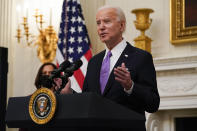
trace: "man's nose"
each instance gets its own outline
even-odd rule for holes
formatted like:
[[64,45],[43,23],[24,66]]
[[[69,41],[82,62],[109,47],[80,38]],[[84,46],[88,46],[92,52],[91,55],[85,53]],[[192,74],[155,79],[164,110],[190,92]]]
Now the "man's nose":
[[105,27],[104,21],[103,23],[102,21],[99,25],[99,29],[103,30]]

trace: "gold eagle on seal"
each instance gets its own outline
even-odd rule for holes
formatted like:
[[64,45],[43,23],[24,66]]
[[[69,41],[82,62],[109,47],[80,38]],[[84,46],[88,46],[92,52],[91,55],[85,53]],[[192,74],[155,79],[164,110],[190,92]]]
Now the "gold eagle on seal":
[[49,109],[49,107],[47,107],[48,103],[48,99],[44,97],[40,97],[37,102],[38,112],[37,113],[41,116],[42,116],[46,115]]

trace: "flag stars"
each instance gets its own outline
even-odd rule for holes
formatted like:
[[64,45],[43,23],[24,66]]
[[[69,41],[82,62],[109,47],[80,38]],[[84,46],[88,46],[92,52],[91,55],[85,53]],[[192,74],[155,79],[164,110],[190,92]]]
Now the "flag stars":
[[82,47],[79,46],[77,50],[78,54],[82,53],[83,51],[82,52]]
[[75,28],[75,27],[71,27],[70,32],[73,34],[75,31],[76,33]]
[[80,0],[66,0],[66,3],[65,3],[67,7],[63,9],[60,26],[59,37],[58,41],[60,45],[58,45],[58,47],[63,57],[72,63],[77,59],[79,59],[89,48],[89,40],[88,35],[86,31],[85,22],[83,18],[80,2]]
[[82,26],[78,26],[78,31],[79,33],[82,32]]
[[80,4],[80,2],[81,1],[77,0],[77,3]]
[[88,38],[86,36],[84,40],[87,42],[85,43],[88,43]]
[[81,21],[82,23],[82,19],[79,15],[77,20],[79,24]]
[[72,63],[73,63],[73,58],[72,57],[68,57],[68,61]]
[[76,22],[76,18],[74,17],[73,16],[71,20],[73,24],[74,23]]
[[72,7],[72,13],[74,14],[76,12],[76,8],[74,7]]
[[69,54],[75,53],[74,52],[74,48],[70,47],[69,48],[68,50]]
[[70,37],[69,41],[71,44],[75,42],[75,41],[74,37]]
[[78,43],[80,44],[82,41],[82,37],[78,37]]

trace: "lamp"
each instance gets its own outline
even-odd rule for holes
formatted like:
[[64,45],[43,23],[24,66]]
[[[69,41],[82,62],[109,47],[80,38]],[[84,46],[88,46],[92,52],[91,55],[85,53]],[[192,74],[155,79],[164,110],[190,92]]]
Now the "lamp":
[[[43,25],[44,21],[43,20],[43,16],[41,13],[40,15],[37,8],[34,16],[36,23],[37,28],[39,32],[39,34],[35,40],[35,37],[29,31],[28,21],[28,17],[23,17],[23,21],[22,25],[23,25],[24,34],[23,34],[26,39],[26,42],[27,46],[30,46],[34,44],[35,46],[39,46],[37,48],[37,55],[40,60],[42,63],[51,62],[53,61],[56,55],[57,44],[58,38],[56,33],[54,29],[53,28],[51,20],[52,18],[52,10],[50,10],[50,25],[46,28],[44,30]],[[21,38],[23,37],[21,32],[20,25],[18,25],[16,38],[18,43],[21,43]]]

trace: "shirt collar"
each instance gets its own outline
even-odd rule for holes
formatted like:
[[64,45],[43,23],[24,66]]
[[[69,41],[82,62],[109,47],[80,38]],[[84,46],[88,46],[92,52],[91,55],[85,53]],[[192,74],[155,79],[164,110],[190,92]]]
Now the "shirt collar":
[[[118,57],[120,53],[121,54],[125,48],[127,44],[125,39],[124,39],[119,43],[111,50],[112,56],[117,56],[118,54]],[[106,46],[105,58],[107,54],[107,53],[109,50]]]

